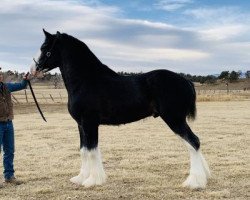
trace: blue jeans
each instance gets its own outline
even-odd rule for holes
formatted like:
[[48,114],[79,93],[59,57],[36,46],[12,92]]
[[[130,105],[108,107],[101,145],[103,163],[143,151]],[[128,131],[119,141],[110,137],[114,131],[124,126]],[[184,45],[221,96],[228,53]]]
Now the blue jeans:
[[0,151],[2,146],[3,148],[3,155],[4,177],[5,179],[9,179],[14,176],[14,168],[13,164],[14,158],[14,149],[15,151],[14,142],[14,130],[12,121],[7,121],[9,122],[0,122]]

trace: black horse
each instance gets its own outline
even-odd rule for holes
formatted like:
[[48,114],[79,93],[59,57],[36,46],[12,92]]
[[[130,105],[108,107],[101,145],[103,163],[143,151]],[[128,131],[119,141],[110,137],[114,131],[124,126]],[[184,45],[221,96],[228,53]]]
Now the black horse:
[[68,94],[68,108],[69,112],[78,125],[80,136],[80,144],[82,160],[82,166],[79,175],[71,179],[71,182],[89,187],[95,185],[99,185],[105,182],[106,176],[104,171],[98,146],[98,127],[100,124],[113,125],[123,124],[136,121],[146,117],[152,116],[156,117],[160,116],[172,130],[184,140],[189,148],[191,159],[190,175],[184,183],[184,185],[192,188],[205,188],[210,173],[206,162],[199,150],[200,146],[199,139],[191,130],[186,121],[187,117],[194,119],[196,114],[196,95],[193,83],[177,74],[167,70],[157,70],[142,74],[133,76],[123,76],[116,73],[101,62],[90,50],[84,43],[69,35],[57,32],[57,34],[51,34],[43,30],[46,37],[40,49],[42,51],[32,67],[32,72],[46,72],[59,66]]

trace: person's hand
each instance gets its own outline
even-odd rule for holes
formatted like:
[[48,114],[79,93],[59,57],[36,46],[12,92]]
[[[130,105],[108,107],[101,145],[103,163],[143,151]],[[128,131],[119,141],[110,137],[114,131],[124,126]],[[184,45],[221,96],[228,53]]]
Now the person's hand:
[[29,80],[33,77],[32,76],[29,72],[23,76],[23,79],[25,80]]
[[36,73],[35,77],[39,78],[43,78],[44,76],[43,72],[36,72]]
[[31,76],[35,78],[43,78],[44,76],[43,72],[35,71],[36,70],[31,70]]

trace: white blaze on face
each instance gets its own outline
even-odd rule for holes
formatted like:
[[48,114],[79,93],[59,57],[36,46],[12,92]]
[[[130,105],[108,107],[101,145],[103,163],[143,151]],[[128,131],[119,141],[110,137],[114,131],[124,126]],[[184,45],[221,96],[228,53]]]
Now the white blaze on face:
[[38,60],[41,54],[41,53],[40,49],[36,54],[36,56],[35,56],[33,61],[32,59],[32,62],[30,66],[30,73],[35,76],[36,72],[36,65],[35,61],[39,61]]
[[43,73],[41,72],[37,72],[36,69],[36,65],[35,60],[37,63],[39,59],[41,54],[41,53],[40,49],[36,54],[35,58],[34,56],[35,62],[33,59],[32,62],[30,66],[30,73],[34,76],[38,77],[42,77],[43,75]]

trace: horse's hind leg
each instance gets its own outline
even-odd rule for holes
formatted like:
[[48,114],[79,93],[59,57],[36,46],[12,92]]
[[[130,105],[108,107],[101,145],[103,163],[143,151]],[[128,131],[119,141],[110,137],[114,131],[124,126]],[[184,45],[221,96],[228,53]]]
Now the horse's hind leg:
[[210,176],[210,173],[209,168],[206,161],[203,156],[200,150],[200,145],[199,138],[195,135],[187,124],[185,119],[180,119],[176,118],[174,119],[170,119],[166,117],[162,117],[164,121],[168,124],[170,128],[184,140],[186,145],[187,145],[190,155],[190,173],[188,177],[184,183],[183,184],[184,187],[189,187],[193,189],[198,188],[205,188],[206,184],[207,184],[207,180]]
[[82,122],[79,126],[80,137],[81,145],[80,143],[81,149],[82,164],[81,168],[80,173],[78,176],[71,178],[71,182],[78,184],[83,185],[86,187],[103,184],[106,180],[106,176],[104,171],[100,152],[98,146],[98,125],[96,122],[95,124],[93,120],[82,120]]

